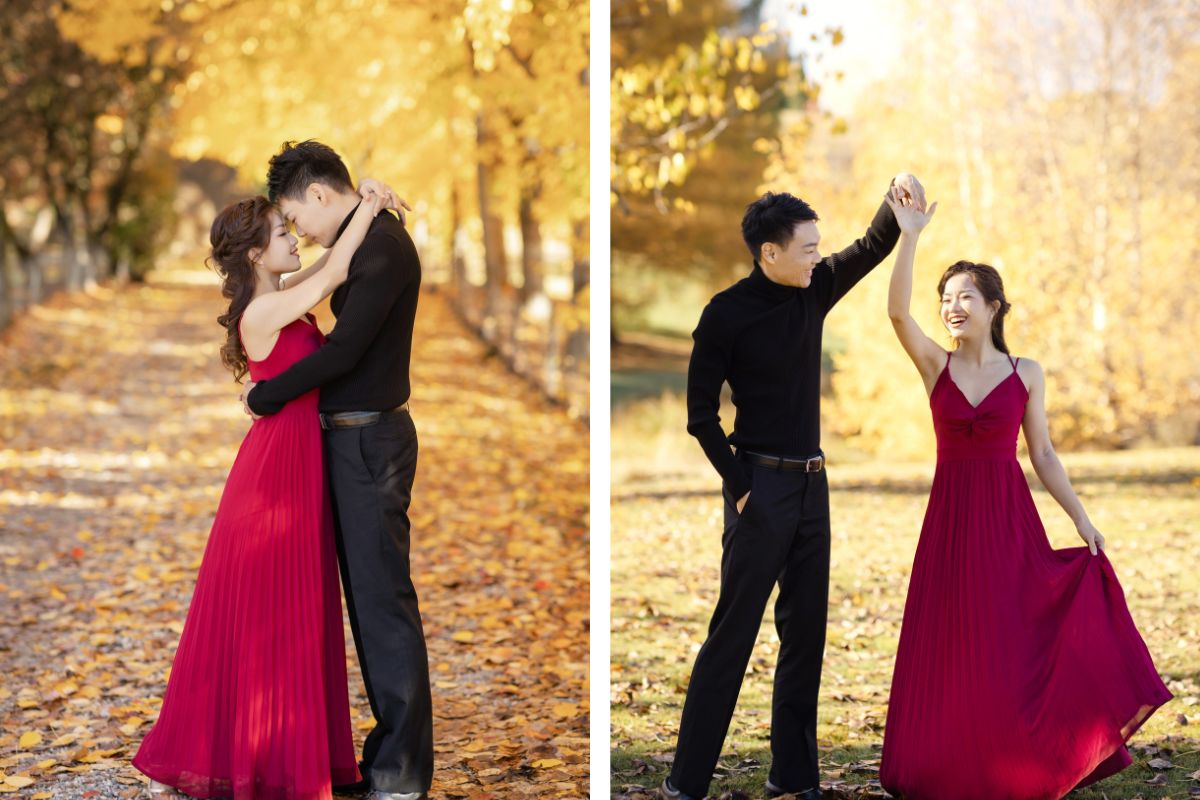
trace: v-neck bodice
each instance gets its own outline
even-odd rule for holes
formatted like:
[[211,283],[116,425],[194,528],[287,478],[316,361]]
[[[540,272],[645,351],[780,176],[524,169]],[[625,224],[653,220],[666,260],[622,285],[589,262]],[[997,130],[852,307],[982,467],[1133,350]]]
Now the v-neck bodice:
[[949,358],[939,375],[929,398],[937,441],[938,460],[991,459],[1015,459],[1016,443],[1029,393],[1017,372],[1015,360],[1011,372],[983,397],[977,406],[972,406],[949,372]]

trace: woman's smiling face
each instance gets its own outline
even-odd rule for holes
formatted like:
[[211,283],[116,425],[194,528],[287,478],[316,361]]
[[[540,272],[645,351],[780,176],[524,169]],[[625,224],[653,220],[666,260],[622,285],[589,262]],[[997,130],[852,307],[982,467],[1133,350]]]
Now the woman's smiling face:
[[969,274],[964,272],[953,275],[946,283],[943,291],[941,303],[941,318],[951,337],[958,341],[990,335],[991,324],[999,304],[987,302]]
[[273,274],[287,274],[297,271],[301,266],[300,260],[297,248],[298,242],[297,238],[289,232],[280,213],[271,211],[271,231],[269,243],[261,255],[261,266]]

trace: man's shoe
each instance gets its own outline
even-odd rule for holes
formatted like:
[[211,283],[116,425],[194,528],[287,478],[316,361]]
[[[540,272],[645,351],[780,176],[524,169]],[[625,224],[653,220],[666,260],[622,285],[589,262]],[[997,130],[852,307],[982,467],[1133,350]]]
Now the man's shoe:
[[802,792],[789,792],[775,785],[768,779],[766,782],[766,790],[768,797],[774,798],[786,795],[794,796],[798,800],[821,800],[822,796],[819,786],[807,790]]
[[428,800],[428,796],[426,792],[386,792],[377,790],[373,790],[367,795],[365,800]]
[[336,784],[332,786],[332,791],[335,795],[340,794],[345,795],[360,796],[370,791],[371,787],[370,778],[370,769],[360,760],[357,765],[359,772],[362,777],[356,782],[344,784]]
[[370,790],[370,780],[365,777],[356,782],[347,784],[339,784],[332,787],[333,794],[338,795],[362,795]]
[[699,800],[675,787],[670,782],[669,777],[663,779],[663,781],[659,789],[660,796],[665,800]]

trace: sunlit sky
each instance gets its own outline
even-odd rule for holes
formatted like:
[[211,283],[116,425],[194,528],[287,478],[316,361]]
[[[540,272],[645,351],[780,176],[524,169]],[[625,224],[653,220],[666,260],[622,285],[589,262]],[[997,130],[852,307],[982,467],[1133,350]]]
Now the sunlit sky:
[[[899,27],[901,4],[893,0],[854,0],[838,3],[822,0],[807,3],[800,0],[767,0],[763,9],[763,20],[773,19],[799,43],[808,55],[807,66],[810,74],[821,86],[821,105],[839,116],[848,113],[855,99],[867,86],[885,75],[900,53],[901,42],[895,32]],[[846,38],[838,47],[831,47],[825,29],[840,26]],[[820,41],[814,45],[807,39],[812,32],[820,35]],[[840,69],[845,76],[839,81],[832,78]],[[807,6],[807,16],[801,16],[799,12],[801,6]]]
[[[775,20],[793,39],[793,52],[804,52],[809,75],[821,86],[821,106],[839,116],[848,114],[864,90],[884,77],[900,63],[903,51],[902,33],[907,3],[903,0],[812,0],[765,0],[762,13],[763,20]],[[1087,59],[1072,60],[1069,54],[1056,51],[1047,33],[1056,24],[1041,0],[1010,0],[1009,10],[1020,17],[1033,41],[1041,71],[1035,77],[1041,91],[1050,97],[1065,91],[1093,91],[1100,79]],[[1164,32],[1156,26],[1143,26],[1142,51],[1160,56],[1142,60],[1140,88],[1154,102],[1160,96],[1171,62],[1160,54]],[[1086,52],[1100,48],[1097,24],[1086,17],[1073,20],[1075,41]],[[948,3],[938,8],[943,13],[973,10],[970,0],[958,4]],[[825,30],[841,26],[845,39],[839,46],[833,47]],[[1133,78],[1127,71],[1116,76],[1117,81]],[[816,44],[808,39],[813,32],[819,35]],[[808,12],[803,16],[798,12],[803,5]],[[840,80],[834,78],[838,71],[845,73]]]

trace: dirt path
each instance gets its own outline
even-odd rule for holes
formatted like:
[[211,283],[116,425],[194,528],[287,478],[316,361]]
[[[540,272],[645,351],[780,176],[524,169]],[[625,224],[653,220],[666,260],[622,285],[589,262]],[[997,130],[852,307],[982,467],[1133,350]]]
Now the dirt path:
[[[0,338],[0,658],[0,794],[37,798],[136,797],[142,777],[127,763],[154,719],[223,482],[249,422],[236,400],[238,389],[218,361],[220,298],[214,288],[162,283],[58,299],[27,314]],[[413,506],[413,572],[421,597],[434,684],[436,762],[434,796],[460,798],[579,797],[587,795],[588,515],[587,431],[484,355],[435,292],[423,297],[413,351],[414,416],[422,442]],[[347,626],[351,704],[359,746],[370,719]]]

